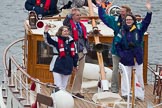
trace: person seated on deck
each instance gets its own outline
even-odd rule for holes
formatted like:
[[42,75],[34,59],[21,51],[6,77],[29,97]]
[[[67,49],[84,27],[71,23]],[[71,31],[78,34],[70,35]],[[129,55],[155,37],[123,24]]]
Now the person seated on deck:
[[60,12],[58,12],[56,4],[57,4],[57,0],[26,0],[25,5],[25,9],[29,11],[35,11],[37,15],[41,15],[42,17],[45,16],[52,16],[57,14]]
[[[69,9],[74,7],[79,8],[81,8],[83,6],[88,6],[88,0],[58,0],[57,4],[57,8],[60,12],[62,9]],[[96,1],[94,0],[92,0],[93,4],[96,5]]]

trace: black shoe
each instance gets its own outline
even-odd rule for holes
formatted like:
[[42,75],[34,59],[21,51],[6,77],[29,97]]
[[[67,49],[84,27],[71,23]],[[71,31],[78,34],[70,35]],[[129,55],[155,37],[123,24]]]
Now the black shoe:
[[120,96],[125,100],[127,100],[127,95],[123,96]]
[[80,98],[84,98],[84,96],[79,93],[75,94],[76,97],[73,96],[73,98],[79,97]]
[[120,93],[117,91],[110,91],[113,93]]
[[119,93],[119,90],[117,89],[112,89],[111,87],[111,92],[114,93]]
[[135,97],[135,100],[142,101],[144,101],[138,97]]
[[[121,96],[123,100],[124,99],[126,102],[128,97],[126,94],[125,96]],[[129,97],[130,101],[132,98],[130,95]]]

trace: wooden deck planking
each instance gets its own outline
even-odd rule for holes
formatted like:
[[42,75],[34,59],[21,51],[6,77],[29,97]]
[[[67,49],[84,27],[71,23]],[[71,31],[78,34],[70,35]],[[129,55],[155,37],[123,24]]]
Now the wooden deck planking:
[[[143,102],[139,100],[136,100],[135,104],[136,102],[136,108],[147,108],[147,103],[150,102],[154,104],[155,106],[154,101],[155,96],[153,94],[153,85],[145,85],[145,100]],[[75,108],[98,108],[94,105],[81,100],[74,98],[75,102]],[[82,94],[86,97],[83,99],[93,102],[92,99],[93,94],[91,93],[89,94],[87,93]],[[50,95],[51,91],[51,89],[45,89],[45,87],[42,87],[42,93],[48,95]],[[161,104],[161,106],[155,108],[161,108],[162,106]]]
[[[77,99],[75,99],[75,108],[81,108],[83,107],[84,105],[84,108],[98,108],[96,106],[90,103]],[[84,99],[92,102],[92,98],[93,94],[82,94],[86,97]],[[81,107],[81,106],[82,106],[82,107]]]

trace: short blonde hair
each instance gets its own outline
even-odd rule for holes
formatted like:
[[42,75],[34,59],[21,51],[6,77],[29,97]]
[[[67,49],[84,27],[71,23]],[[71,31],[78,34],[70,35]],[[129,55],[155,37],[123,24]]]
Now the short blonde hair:
[[131,14],[132,12],[131,13],[131,8],[127,5],[122,5],[121,8],[125,8],[127,13]]

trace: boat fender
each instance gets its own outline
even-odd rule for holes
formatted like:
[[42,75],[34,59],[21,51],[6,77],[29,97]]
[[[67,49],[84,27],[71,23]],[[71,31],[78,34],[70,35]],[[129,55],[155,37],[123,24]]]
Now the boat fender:
[[[56,108],[74,108],[74,100],[71,94],[65,91],[61,90],[58,91],[53,93],[52,92],[51,96],[53,100],[54,106],[56,106]],[[63,101],[64,100],[66,101]]]
[[[100,69],[99,65],[90,63],[85,63],[85,65],[83,73],[83,78],[91,80],[98,80],[100,75]],[[106,67],[104,67],[104,69],[106,73],[106,78],[107,80],[111,80],[112,74],[112,70],[110,68]]]
[[36,86],[35,82],[32,82],[30,90],[35,91]]
[[31,108],[37,108],[37,101],[31,105]]

